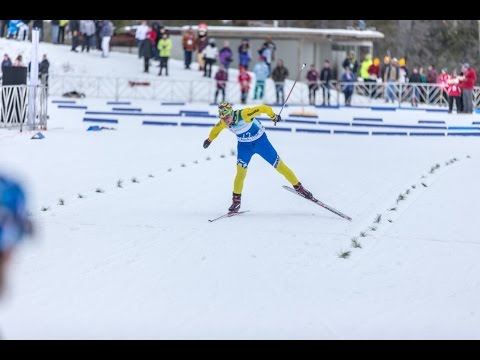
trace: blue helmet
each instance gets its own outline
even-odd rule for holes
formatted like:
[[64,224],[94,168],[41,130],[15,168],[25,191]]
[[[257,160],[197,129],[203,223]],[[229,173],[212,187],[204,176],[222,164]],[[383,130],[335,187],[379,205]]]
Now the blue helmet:
[[26,203],[26,199],[24,191],[20,185],[16,182],[0,175],[0,252],[4,252],[12,248],[27,234],[31,232],[31,221],[27,218]]

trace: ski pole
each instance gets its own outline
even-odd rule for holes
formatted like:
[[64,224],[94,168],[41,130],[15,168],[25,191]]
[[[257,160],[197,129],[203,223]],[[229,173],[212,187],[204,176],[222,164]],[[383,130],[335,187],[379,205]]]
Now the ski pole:
[[297,82],[299,78],[301,73],[306,65],[306,63],[303,63],[301,68],[293,85],[282,107],[278,115],[279,117],[281,113],[293,90],[293,89]]

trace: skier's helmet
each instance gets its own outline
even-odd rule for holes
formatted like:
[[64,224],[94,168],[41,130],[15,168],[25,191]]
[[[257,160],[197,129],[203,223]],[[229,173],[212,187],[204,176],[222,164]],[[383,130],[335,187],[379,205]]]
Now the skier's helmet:
[[221,103],[220,103],[218,107],[219,112],[219,116],[220,118],[224,118],[227,116],[232,114],[233,113],[233,109],[231,104],[229,102],[225,101]]

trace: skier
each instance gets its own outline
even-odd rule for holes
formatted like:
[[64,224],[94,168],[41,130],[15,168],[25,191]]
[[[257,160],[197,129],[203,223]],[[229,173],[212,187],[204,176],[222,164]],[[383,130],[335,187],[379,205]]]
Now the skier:
[[294,173],[281,159],[267,137],[264,127],[256,117],[262,114],[268,115],[275,124],[281,120],[280,115],[276,115],[270,106],[266,105],[259,105],[252,107],[239,110],[233,110],[232,105],[228,102],[222,102],[219,106],[219,116],[220,120],[211,130],[208,137],[203,144],[203,148],[208,148],[213,140],[218,136],[221,131],[227,128],[237,136],[238,143],[237,150],[237,173],[234,181],[232,205],[228,208],[229,212],[238,212],[241,204],[241,195],[248,165],[253,155],[258,154],[262,157],[269,163],[292,184],[297,193],[307,199],[313,199],[312,193],[305,189],[299,181]]

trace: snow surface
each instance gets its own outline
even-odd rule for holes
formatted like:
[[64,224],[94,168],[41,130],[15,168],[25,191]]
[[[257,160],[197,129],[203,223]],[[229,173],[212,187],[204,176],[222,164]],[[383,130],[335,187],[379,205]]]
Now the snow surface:
[[[31,215],[37,226],[36,236],[19,247],[10,266],[8,290],[0,303],[0,328],[5,339],[480,339],[480,240],[478,234],[480,156],[479,137],[402,137],[331,135],[267,131],[270,140],[284,160],[317,198],[354,218],[351,223],[282,189],[287,181],[259,157],[252,158],[243,193],[242,209],[251,212],[212,223],[206,221],[224,213],[230,204],[236,159],[236,139],[225,130],[206,151],[202,146],[210,128],[141,125],[142,117],[105,115],[119,120],[119,124],[99,124],[116,130],[85,131],[92,123],[82,122],[86,110],[60,108],[50,102],[48,129],[43,140],[30,140],[34,132],[0,129],[0,168],[21,178],[29,190]],[[111,59],[102,59],[98,54],[72,54],[67,47],[40,44],[48,52],[54,69],[61,69],[57,62],[69,61],[74,73],[121,75],[136,74],[143,63],[136,55],[112,53]],[[372,111],[368,109],[312,109],[323,119],[351,121],[354,116],[384,117],[385,122],[416,124],[419,119],[445,120],[449,124],[471,125],[479,116],[407,111]],[[216,111],[207,104],[168,106],[151,101],[134,101],[125,107],[141,107],[143,111],[174,112],[187,109]],[[88,110],[112,110],[105,100],[85,98],[76,102],[88,106]],[[0,40],[1,52],[24,44]],[[352,238],[358,240],[363,248],[351,248]],[[185,119],[213,124],[215,119]],[[349,259],[339,258],[340,252],[351,251]],[[285,114],[300,109],[287,107]],[[401,193],[407,199],[396,201]]]

